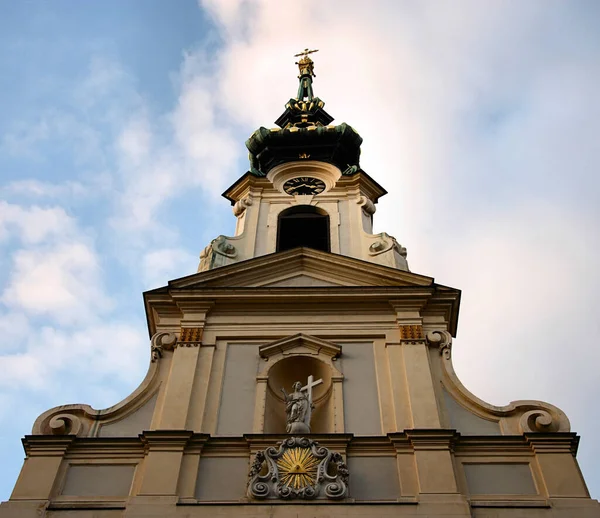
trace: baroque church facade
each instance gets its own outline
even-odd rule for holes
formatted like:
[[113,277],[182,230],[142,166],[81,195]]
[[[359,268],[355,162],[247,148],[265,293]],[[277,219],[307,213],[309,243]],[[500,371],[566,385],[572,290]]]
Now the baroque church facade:
[[452,339],[457,331],[460,291],[408,270],[405,248],[387,233],[373,234],[372,225],[376,202],[387,192],[359,166],[361,136],[348,124],[336,125],[313,90],[313,62],[306,51],[299,56],[299,88],[272,129],[260,128],[247,141],[251,168],[224,193],[237,219],[235,236],[218,236],[201,253],[198,272],[143,294],[150,339],[148,375],[129,397],[110,408],[98,411],[85,404],[59,406],[41,414],[23,441],[26,458],[10,499],[0,505],[0,518],[58,518],[211,517],[215,516],[282,517],[411,516],[478,518],[600,518],[600,505],[590,497],[576,459],[578,439],[563,411],[541,401],[517,401],[501,408],[476,398],[459,382],[452,365]]

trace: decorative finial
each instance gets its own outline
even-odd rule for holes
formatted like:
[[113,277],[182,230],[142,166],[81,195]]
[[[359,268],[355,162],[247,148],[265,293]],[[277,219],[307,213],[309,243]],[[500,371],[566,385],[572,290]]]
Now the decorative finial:
[[300,75],[299,78],[306,75],[316,77],[314,73],[314,63],[308,55],[312,53],[318,52],[318,49],[310,50],[307,47],[304,51],[294,55],[294,57],[298,57],[302,56],[298,62],[294,62],[299,66]]
[[[324,101],[315,96],[313,88],[314,68],[314,64],[309,55],[319,51],[316,49],[311,50],[307,48],[294,56],[300,58],[296,63],[300,70],[298,90],[296,97],[289,100],[285,106],[287,110],[276,120],[276,124],[281,128],[286,128],[290,127],[303,128],[313,126],[326,126],[333,121],[333,117],[326,113],[324,109]],[[298,153],[308,155],[304,149],[300,149]]]

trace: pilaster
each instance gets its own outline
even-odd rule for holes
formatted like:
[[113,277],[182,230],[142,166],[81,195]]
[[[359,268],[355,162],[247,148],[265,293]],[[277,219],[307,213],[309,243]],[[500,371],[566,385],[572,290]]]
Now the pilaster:
[[173,430],[186,428],[192,393],[199,360],[199,352],[202,342],[202,337],[207,315],[213,304],[200,301],[196,302],[179,301],[178,305],[183,314],[178,340],[173,352],[169,375],[166,382],[165,395],[162,411],[158,424],[157,429]]
[[412,428],[413,427],[409,401],[409,393],[405,374],[404,355],[403,357],[402,343],[398,340],[386,341],[386,347],[389,364],[392,398],[396,427],[396,431],[400,432],[403,430]]
[[193,435],[192,431],[174,430],[161,430],[157,431],[146,431],[140,436],[145,447],[146,453],[141,474],[142,479],[139,496],[176,496],[184,449]]
[[589,493],[576,461],[575,456],[579,440],[575,433],[526,433],[525,437],[535,454],[536,461],[540,470],[547,495],[551,498],[561,498],[570,497],[589,498]]
[[194,499],[195,495],[201,455],[203,449],[210,436],[207,434],[194,434],[193,438],[188,442],[183,455],[179,480],[177,488],[177,493],[180,499]]
[[455,430],[432,430],[422,429],[420,430],[409,430],[405,432],[414,450],[418,482],[418,493],[423,494],[439,494],[458,493],[458,487],[451,452],[452,444],[457,436]]
[[433,382],[433,375],[431,370],[428,347],[422,325],[399,322],[400,332],[400,340],[402,348],[407,390],[411,413],[412,429],[441,428],[439,413]]
[[411,497],[416,498],[419,492],[419,488],[413,446],[406,433],[392,433],[387,435],[396,451],[397,464],[401,496],[410,498]]
[[66,452],[76,438],[73,434],[64,436],[26,436],[23,440],[26,457],[25,461],[11,496],[11,500],[46,500],[51,497],[60,467]]
[[268,377],[267,375],[259,375],[256,379],[257,383],[256,387],[253,426],[253,433],[258,434],[264,432],[264,420],[266,404]]

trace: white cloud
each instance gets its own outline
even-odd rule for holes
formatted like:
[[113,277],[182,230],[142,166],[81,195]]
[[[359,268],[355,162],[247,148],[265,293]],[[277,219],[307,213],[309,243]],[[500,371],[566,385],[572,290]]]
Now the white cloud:
[[95,315],[105,313],[111,306],[110,300],[102,291],[98,261],[94,252],[86,245],[80,242],[73,243],[61,243],[51,247],[42,247],[16,252],[13,259],[14,265],[1,301],[8,307],[21,309],[29,313],[50,315],[56,320],[63,323],[90,319]]
[[151,151],[151,139],[152,137],[147,118],[143,116],[137,116],[129,121],[118,137],[117,142],[118,147],[125,160],[131,162],[132,165],[139,165],[143,159],[147,157]]
[[145,286],[150,289],[165,285],[169,280],[185,276],[194,273],[196,267],[199,261],[198,257],[191,254],[186,250],[179,248],[164,248],[166,249],[155,250],[146,254],[143,259],[142,266],[142,272]]
[[90,195],[90,189],[79,181],[67,181],[63,183],[58,183],[46,182],[34,179],[26,179],[11,182],[1,188],[2,192],[9,196],[20,195],[35,198],[70,198],[68,199],[86,197]]
[[75,224],[73,218],[67,214],[62,207],[44,207],[34,206],[26,208],[18,205],[0,201],[0,240],[7,239],[11,234],[27,244],[35,244],[51,237],[69,237],[73,235],[75,228]]
[[22,121],[0,139],[0,149],[11,155],[28,158],[40,162],[47,161],[47,154],[54,153],[60,150],[67,154],[71,154],[76,164],[80,166],[92,162],[97,162],[102,155],[102,139],[101,132],[76,113],[56,108],[50,108],[40,113],[36,121]]
[[[46,326],[22,337],[22,352],[0,355],[2,370],[0,385],[4,393],[13,393],[15,389],[26,392],[22,398],[41,393],[53,405],[66,403],[57,398],[70,397],[70,402],[89,403],[80,399],[78,392],[89,394],[95,391],[93,404],[101,408],[119,402],[106,396],[99,388],[107,383],[114,388],[121,386],[133,388],[141,381],[149,363],[149,346],[143,329],[116,322],[107,322],[72,331]],[[109,390],[109,396],[115,395]]]
[[89,240],[78,226],[77,221],[60,207],[23,206],[0,201],[0,234],[6,246],[16,243],[18,248],[10,248],[11,265],[0,301],[14,312],[23,311],[27,314],[49,316],[63,323],[70,323],[82,320],[88,320],[97,314],[105,313],[111,306],[110,299],[103,292],[101,282],[101,272],[97,257]]

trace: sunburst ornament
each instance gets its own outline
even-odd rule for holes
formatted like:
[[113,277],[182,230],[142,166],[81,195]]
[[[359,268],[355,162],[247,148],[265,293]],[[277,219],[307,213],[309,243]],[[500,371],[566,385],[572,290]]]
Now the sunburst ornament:
[[297,447],[285,451],[281,457],[277,460],[277,466],[279,471],[281,483],[286,486],[295,489],[301,489],[310,486],[315,486],[317,481],[317,471],[320,460],[313,455],[310,448],[301,448]]
[[345,498],[348,492],[349,472],[341,454],[330,450],[305,437],[289,437],[276,445],[257,452],[250,467],[248,486],[248,496],[253,499],[303,499],[307,500],[323,498],[337,500]]

